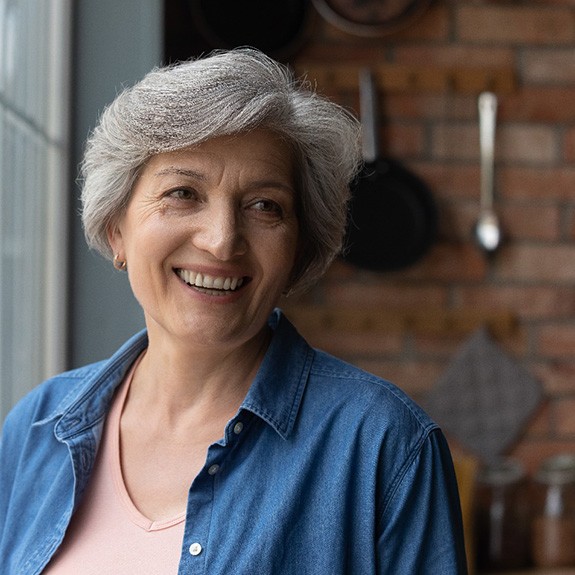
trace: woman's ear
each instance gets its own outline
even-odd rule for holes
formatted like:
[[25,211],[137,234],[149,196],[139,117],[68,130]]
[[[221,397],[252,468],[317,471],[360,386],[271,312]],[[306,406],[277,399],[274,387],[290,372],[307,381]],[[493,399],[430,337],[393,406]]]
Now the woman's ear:
[[123,241],[122,234],[117,222],[109,224],[106,230],[108,242],[114,254],[123,253]]

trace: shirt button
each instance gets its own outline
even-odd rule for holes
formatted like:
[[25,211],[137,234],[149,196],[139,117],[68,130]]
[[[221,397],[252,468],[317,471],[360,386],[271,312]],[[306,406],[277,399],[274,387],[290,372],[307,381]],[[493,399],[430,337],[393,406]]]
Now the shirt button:
[[200,543],[196,542],[195,542],[190,545],[189,550],[189,551],[192,556],[196,556],[200,554],[202,551],[202,547]]
[[242,431],[244,426],[242,422],[237,422],[234,427],[233,430],[236,435],[239,435]]
[[208,469],[208,474],[213,476],[214,475],[219,471],[219,467],[221,467],[217,464],[212,464]]

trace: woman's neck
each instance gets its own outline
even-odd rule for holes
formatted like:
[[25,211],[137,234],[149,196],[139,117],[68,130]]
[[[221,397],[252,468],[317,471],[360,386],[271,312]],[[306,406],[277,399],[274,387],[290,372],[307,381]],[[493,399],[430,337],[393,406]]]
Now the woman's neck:
[[162,419],[173,420],[190,413],[203,413],[207,417],[221,417],[224,413],[232,417],[241,404],[262,361],[270,341],[270,332],[267,327],[261,333],[241,346],[217,349],[187,345],[164,338],[155,338],[151,335],[148,348],[135,373],[128,400],[140,411]]

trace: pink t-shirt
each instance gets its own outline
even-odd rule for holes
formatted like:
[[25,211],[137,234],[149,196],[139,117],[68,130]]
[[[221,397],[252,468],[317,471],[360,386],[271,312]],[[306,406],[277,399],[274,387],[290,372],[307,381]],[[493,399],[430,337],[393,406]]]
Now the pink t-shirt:
[[61,546],[43,573],[51,575],[100,575],[104,574],[123,575],[148,575],[177,574],[184,532],[185,511],[169,520],[153,521],[145,517],[133,504],[124,484],[120,460],[120,418],[135,366],[120,387],[106,421],[101,445],[86,493],[69,526]]

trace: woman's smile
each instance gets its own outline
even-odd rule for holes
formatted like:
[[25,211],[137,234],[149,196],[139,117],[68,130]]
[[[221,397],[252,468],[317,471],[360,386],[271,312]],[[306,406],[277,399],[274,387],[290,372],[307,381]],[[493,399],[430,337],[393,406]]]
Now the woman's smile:
[[186,284],[197,289],[203,293],[208,293],[212,295],[224,295],[228,292],[233,292],[240,288],[249,278],[245,277],[213,276],[209,274],[183,269],[176,269],[175,272]]

